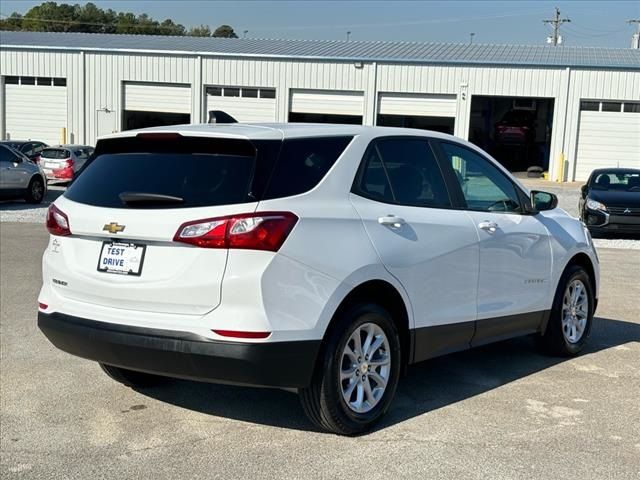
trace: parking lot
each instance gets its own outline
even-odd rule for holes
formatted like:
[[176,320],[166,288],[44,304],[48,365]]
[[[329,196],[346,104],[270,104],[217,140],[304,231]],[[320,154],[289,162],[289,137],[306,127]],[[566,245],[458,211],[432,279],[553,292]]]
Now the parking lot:
[[[135,391],[110,381],[94,363],[75,358],[54,348],[36,328],[36,302],[40,284],[40,259],[48,238],[41,223],[44,209],[29,209],[18,203],[2,203],[0,230],[0,323],[1,459],[1,478],[347,478],[360,475],[370,478],[409,477],[431,478],[508,479],[530,478],[637,479],[640,475],[640,310],[636,304],[640,293],[640,253],[633,248],[637,240],[610,240],[617,249],[600,247],[602,286],[597,316],[587,352],[574,359],[549,358],[538,353],[531,338],[520,339],[436,359],[410,368],[388,415],[373,433],[354,439],[317,433],[304,415],[294,393],[177,381],[154,389]],[[575,195],[570,187],[556,186],[563,202]],[[50,190],[50,199],[60,190]]]

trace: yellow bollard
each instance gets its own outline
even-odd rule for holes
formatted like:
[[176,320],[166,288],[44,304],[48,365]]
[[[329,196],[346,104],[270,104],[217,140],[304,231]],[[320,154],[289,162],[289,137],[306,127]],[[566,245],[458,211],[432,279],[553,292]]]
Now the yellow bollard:
[[558,157],[557,164],[555,167],[554,181],[557,182],[562,182],[563,177],[564,165],[565,160],[564,157],[564,153],[561,152]]
[[62,127],[61,129],[60,136],[60,144],[63,145],[67,143],[67,139],[66,141],[67,135],[67,131],[66,127]]

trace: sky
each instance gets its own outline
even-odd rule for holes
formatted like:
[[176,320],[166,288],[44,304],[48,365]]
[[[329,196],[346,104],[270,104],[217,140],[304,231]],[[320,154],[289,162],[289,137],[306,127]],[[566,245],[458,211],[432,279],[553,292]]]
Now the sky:
[[[241,1],[138,0],[108,1],[93,0],[100,8],[148,14],[157,20],[171,19],[188,27],[205,24],[215,27],[222,24],[230,24],[239,36],[255,38],[308,39],[345,40],[349,31],[351,40],[385,40],[468,43],[473,32],[473,43],[506,44],[543,44],[551,29],[541,21],[553,17],[555,5],[559,7],[563,18],[567,17],[572,21],[560,27],[565,45],[594,46],[628,48],[636,26],[625,23],[630,19],[640,19],[640,1],[517,1],[366,1]],[[8,15],[14,11],[24,13],[41,2],[26,0],[1,0],[0,14]],[[77,0],[65,3],[85,3]]]

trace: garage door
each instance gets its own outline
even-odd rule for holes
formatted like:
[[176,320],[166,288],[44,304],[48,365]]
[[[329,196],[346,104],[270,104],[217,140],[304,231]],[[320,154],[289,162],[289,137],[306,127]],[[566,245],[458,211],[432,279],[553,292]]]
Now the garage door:
[[276,106],[275,89],[269,88],[247,87],[206,87],[206,104],[207,112],[214,110],[223,111],[233,117],[240,122],[272,122],[276,121]]
[[380,93],[379,98],[378,114],[383,115],[426,116],[429,117],[455,117],[456,113],[456,95],[450,95],[403,94],[399,93]]
[[191,108],[191,96],[190,87],[186,85],[153,84],[137,83],[125,83],[124,88],[124,110],[130,111],[153,112],[190,114]]
[[59,144],[61,140],[61,130],[67,126],[67,96],[66,79],[62,78],[38,77],[5,77],[6,131],[6,138],[17,140],[38,140],[50,144]]
[[605,167],[625,167],[640,168],[640,103],[636,102],[597,102],[583,101],[581,106],[575,174],[575,181],[585,181],[594,169]]
[[290,111],[294,113],[314,113],[332,115],[343,115],[362,116],[364,104],[363,94],[358,92],[339,92],[317,91],[300,91],[292,91]]

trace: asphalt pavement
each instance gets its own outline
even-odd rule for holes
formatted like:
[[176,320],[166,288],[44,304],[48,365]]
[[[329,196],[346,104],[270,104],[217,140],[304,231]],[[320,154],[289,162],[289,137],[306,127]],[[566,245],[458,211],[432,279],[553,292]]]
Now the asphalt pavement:
[[411,367],[385,420],[373,433],[352,439],[316,432],[305,417],[295,394],[282,391],[224,386],[176,380],[163,387],[137,391],[112,382],[95,364],[63,353],[50,345],[36,327],[36,302],[40,284],[40,259],[48,238],[41,224],[0,222],[0,477],[4,479],[215,479],[416,478],[427,479],[640,479],[640,306],[640,251],[600,249],[602,268],[601,299],[589,346],[584,354],[571,360],[540,355],[531,338],[517,339],[436,359]]

